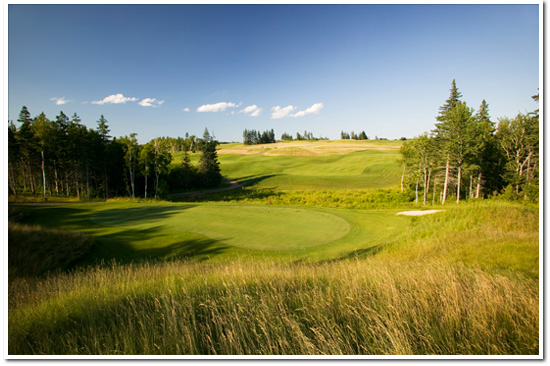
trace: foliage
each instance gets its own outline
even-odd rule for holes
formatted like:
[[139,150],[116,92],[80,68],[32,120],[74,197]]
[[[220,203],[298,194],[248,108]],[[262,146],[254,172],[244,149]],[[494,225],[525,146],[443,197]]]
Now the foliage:
[[341,131],[340,138],[344,140],[344,139],[361,140],[369,140],[368,136],[366,135],[365,131],[363,131],[358,135],[353,131],[352,130],[351,134],[343,131]]
[[[450,97],[441,108],[432,135],[424,135],[408,141],[402,147],[403,181],[410,190],[414,186],[417,202],[420,188],[424,193],[424,204],[427,204],[427,192],[432,191],[432,202],[436,201],[436,192],[442,205],[451,194],[448,188],[454,184],[455,188],[457,204],[462,197],[469,199],[488,197],[499,193],[508,183],[515,186],[517,197],[522,191],[524,199],[538,200],[538,113],[534,112],[526,115],[519,114],[514,120],[500,118],[497,132],[494,124],[490,119],[487,101],[483,100],[477,113],[460,100],[461,94],[457,89],[455,80],[453,80]],[[466,179],[469,183],[469,190],[464,183]],[[512,197],[507,192],[506,197]]]
[[[99,117],[96,129],[89,129],[82,125],[80,117],[75,113],[71,119],[61,111],[54,121],[49,120],[43,112],[33,119],[27,108],[23,106],[18,120],[19,128],[11,121],[8,126],[8,181],[10,201],[36,201],[35,197],[41,196],[43,201],[61,201],[70,200],[74,197],[78,200],[106,199],[117,197],[143,195],[146,199],[152,194],[155,198],[177,187],[200,187],[219,184],[219,174],[204,173],[194,178],[195,169],[189,164],[180,172],[169,178],[171,157],[171,151],[197,151],[202,145],[202,140],[186,134],[186,138],[156,138],[143,145],[139,145],[135,133],[117,139],[110,136],[110,128],[104,114]],[[175,181],[178,177],[182,178],[183,182]],[[174,185],[169,187],[167,181]]]
[[497,137],[499,142],[507,157],[507,162],[505,175],[509,183],[515,187],[516,193],[518,196],[522,191],[525,198],[538,200],[538,189],[533,190],[536,194],[527,194],[532,186],[538,188],[539,165],[539,128],[537,115],[527,115],[519,114],[515,119],[503,118],[499,120]]
[[248,145],[263,144],[274,143],[276,142],[274,130],[267,130],[262,133],[259,131],[253,130],[249,130],[245,129],[243,132],[243,144]]
[[206,187],[217,187],[221,182],[222,176],[220,170],[216,148],[218,143],[209,133],[208,129],[205,129],[201,145],[200,144],[201,155],[199,163],[199,172],[201,175],[201,186]]
[[285,132],[281,135],[281,140],[284,141],[293,141],[293,136]]
[[216,193],[204,194],[200,199],[193,196],[179,196],[176,200],[180,202],[195,202],[199,201],[208,202],[223,202],[257,204],[264,204],[270,202],[274,205],[291,205],[359,209],[386,208],[405,207],[414,205],[414,196],[408,192],[400,193],[397,189],[347,190],[319,190],[297,191],[277,191],[270,189],[243,189]]

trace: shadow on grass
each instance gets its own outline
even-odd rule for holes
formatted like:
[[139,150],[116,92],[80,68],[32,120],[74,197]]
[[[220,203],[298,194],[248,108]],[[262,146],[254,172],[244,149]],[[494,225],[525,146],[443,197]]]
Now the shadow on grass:
[[203,238],[189,239],[163,246],[153,248],[137,249],[124,240],[129,237],[126,232],[121,235],[114,235],[104,238],[97,238],[89,257],[78,265],[96,265],[99,263],[108,263],[114,261],[120,264],[147,262],[168,261],[182,259],[191,259],[199,261],[204,261],[210,258],[224,253],[230,246],[223,244],[223,240],[217,240],[209,238]]
[[[112,208],[102,211],[95,209],[68,207],[33,207],[26,211],[21,221],[27,224],[34,225],[44,228],[61,228],[70,232],[79,231],[93,238],[93,244],[88,254],[66,269],[111,262],[123,263],[190,258],[197,260],[204,260],[222,253],[231,247],[222,243],[223,241],[200,236],[165,245],[164,230],[163,225],[157,225],[143,229],[127,228],[122,227],[161,222],[171,216],[196,206],[190,204],[181,206],[161,205],[143,205],[125,208]],[[142,249],[132,244],[144,241],[148,241],[155,244]],[[109,228],[120,228],[124,229],[114,232]],[[49,241],[56,240],[51,238],[44,238]],[[54,252],[48,255],[56,256]],[[54,242],[50,247],[55,248]]]
[[341,256],[334,260],[342,260],[358,258],[364,258],[370,256],[374,256],[388,246],[388,244],[379,244],[372,247],[356,250],[351,251]]
[[248,189],[239,189],[241,188],[215,192],[202,191],[200,195],[176,195],[167,197],[173,202],[199,202],[203,201],[214,202],[222,202],[235,200],[237,201],[245,199],[265,199],[269,197],[277,196],[283,194],[274,190],[278,187],[257,189],[251,188],[256,184],[266,179],[277,176],[277,174],[257,176],[258,175],[242,177],[236,180],[237,182]]
[[264,180],[277,176],[279,174],[270,174],[268,175],[253,175],[239,178],[237,181],[242,185],[246,187],[252,186],[259,183]]
[[[347,260],[354,259],[363,259],[369,257],[374,256],[390,245],[391,244],[386,243],[380,244],[367,248],[356,250],[350,251],[337,257],[338,258],[329,259],[320,261],[319,263],[330,263]],[[299,259],[296,263],[300,263]]]
[[101,224],[105,224],[109,226],[114,222],[116,226],[133,225],[144,223],[149,223],[166,219],[168,217],[194,207],[193,205],[177,206],[170,206],[144,205],[136,207],[117,209],[109,209],[95,215],[95,220]]
[[105,226],[116,226],[133,225],[155,221],[163,220],[173,215],[196,206],[193,205],[172,206],[170,205],[152,205],[144,204],[139,206],[124,208],[109,208],[97,211],[86,207],[77,208],[66,206],[62,206],[54,207],[50,206],[34,207],[28,207],[26,218],[22,222],[28,224],[34,224],[47,227],[63,227],[72,230],[86,229],[94,234],[94,229],[99,229]]

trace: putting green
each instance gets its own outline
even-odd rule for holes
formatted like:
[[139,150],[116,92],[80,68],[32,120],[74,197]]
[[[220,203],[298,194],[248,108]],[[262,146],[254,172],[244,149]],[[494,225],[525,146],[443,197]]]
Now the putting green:
[[318,246],[340,239],[350,231],[350,224],[344,219],[333,214],[312,209],[273,207],[269,206],[221,205],[183,205],[147,205],[105,210],[94,214],[92,220],[103,226],[122,228],[139,232],[155,231],[159,233],[170,233],[170,237],[158,237],[159,241],[167,242],[184,240],[199,236],[210,238],[228,245],[247,249],[264,250],[290,250]]

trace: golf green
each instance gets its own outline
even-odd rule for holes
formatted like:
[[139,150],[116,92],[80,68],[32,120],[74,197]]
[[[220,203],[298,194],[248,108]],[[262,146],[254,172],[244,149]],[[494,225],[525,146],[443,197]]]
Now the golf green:
[[128,207],[97,212],[92,216],[92,220],[101,225],[142,232],[153,230],[157,232],[169,232],[172,238],[183,239],[200,236],[206,237],[231,246],[259,250],[290,250],[317,246],[340,239],[350,231],[350,225],[346,220],[331,213],[308,209],[264,206],[242,205],[183,205],[159,205]]

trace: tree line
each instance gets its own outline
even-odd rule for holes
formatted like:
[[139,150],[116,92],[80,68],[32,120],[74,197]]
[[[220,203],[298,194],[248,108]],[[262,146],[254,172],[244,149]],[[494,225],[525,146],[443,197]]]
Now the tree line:
[[326,140],[330,140],[326,137],[315,137],[312,132],[308,132],[306,129],[302,135],[298,131],[295,136],[294,138],[293,135],[285,132],[281,135],[281,140],[284,141],[311,141]]
[[245,129],[243,132],[243,141],[244,145],[265,144],[272,143],[276,142],[274,130],[273,129],[264,131],[263,133],[259,131]]
[[[109,135],[110,131],[107,120],[101,115],[95,129],[88,128],[81,123],[81,119],[76,113],[70,118],[62,112],[53,120],[49,120],[43,112],[33,119],[25,105],[19,114],[18,127],[10,120],[8,127],[8,179],[9,193],[13,195],[24,194],[40,195],[44,198],[55,196],[76,197],[80,199],[107,198],[126,196],[156,197],[174,188],[199,188],[216,186],[222,181],[216,150],[217,142],[206,129],[203,138],[198,138],[186,134],[185,138],[156,138],[145,144],[139,145],[135,133],[118,138]],[[184,151],[184,158],[181,166],[172,164],[172,152]],[[190,163],[189,152],[200,151],[199,165],[195,167]]]
[[[491,120],[487,101],[483,100],[477,112],[460,99],[462,96],[453,80],[449,98],[439,110],[434,130],[404,142],[401,149],[403,172],[401,182],[402,193],[406,187],[415,191],[415,201],[419,202],[421,192],[424,206],[431,199],[433,205],[437,201],[444,204],[448,198],[454,195],[458,204],[461,199],[481,198],[503,193],[510,197],[538,200],[539,180],[539,122],[538,109],[531,113],[519,114],[513,119],[507,117],[499,118],[497,124]],[[531,97],[538,103],[538,95]]]
[[342,140],[343,139],[363,140],[369,140],[369,138],[366,134],[365,131],[363,131],[357,135],[353,130],[350,135],[350,133],[343,131],[342,130],[340,136]]
[[[262,132],[254,130],[245,129],[243,132],[243,141],[244,145],[248,145],[263,144],[273,143],[277,142],[275,137],[275,133],[273,129]],[[322,137],[314,137],[313,133],[306,130],[302,135],[298,131],[295,137],[285,131],[281,136],[280,141],[293,141],[295,140],[300,141],[308,140],[306,141],[328,140],[328,138]]]

